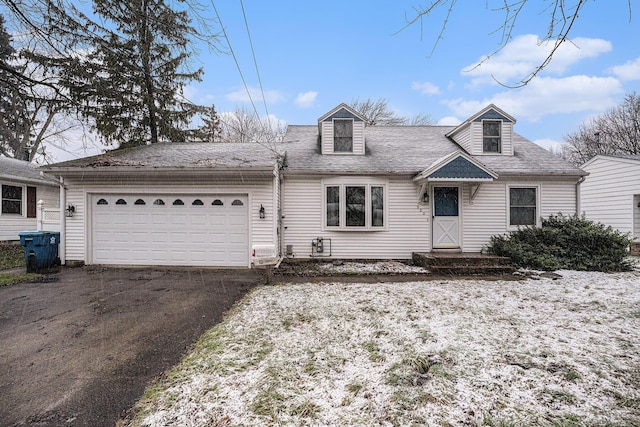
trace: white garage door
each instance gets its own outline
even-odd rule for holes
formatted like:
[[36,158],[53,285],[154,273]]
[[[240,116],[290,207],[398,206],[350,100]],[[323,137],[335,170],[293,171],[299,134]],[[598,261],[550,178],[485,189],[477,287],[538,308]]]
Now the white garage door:
[[247,195],[177,195],[92,195],[90,201],[92,205],[92,242],[93,264],[148,265],[189,266],[247,266],[249,256]]

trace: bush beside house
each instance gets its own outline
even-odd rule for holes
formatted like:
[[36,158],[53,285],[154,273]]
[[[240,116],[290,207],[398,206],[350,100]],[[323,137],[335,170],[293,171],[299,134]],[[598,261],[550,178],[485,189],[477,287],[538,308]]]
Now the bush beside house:
[[630,266],[626,259],[631,241],[630,235],[621,233],[611,227],[577,216],[566,216],[559,214],[542,220],[542,226],[523,228],[510,234],[493,236],[487,251],[496,255],[510,257],[515,265],[519,267],[543,270],[552,270],[565,269],[589,271],[622,271],[629,270]]

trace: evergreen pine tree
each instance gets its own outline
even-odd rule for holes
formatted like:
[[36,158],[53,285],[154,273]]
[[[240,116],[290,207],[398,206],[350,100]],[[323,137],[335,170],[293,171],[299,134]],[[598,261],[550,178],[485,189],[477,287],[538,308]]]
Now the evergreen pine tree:
[[160,141],[180,142],[186,140],[193,133],[187,129],[191,118],[202,109],[183,99],[181,90],[189,82],[200,79],[203,70],[188,71],[189,49],[189,36],[197,33],[185,11],[173,10],[165,0],[94,0],[94,14],[106,23],[102,27],[95,26],[95,33],[90,44],[94,46],[87,55],[74,57],[63,65],[64,83],[68,88],[71,96],[80,104],[81,112],[92,119],[96,130],[109,142],[115,142],[122,147],[148,144]]
[[23,90],[22,83],[20,77],[20,71],[15,64],[16,52],[12,45],[12,39],[5,29],[4,17],[0,14],[0,153],[10,157],[22,158],[29,142],[28,109],[25,101],[26,95]]

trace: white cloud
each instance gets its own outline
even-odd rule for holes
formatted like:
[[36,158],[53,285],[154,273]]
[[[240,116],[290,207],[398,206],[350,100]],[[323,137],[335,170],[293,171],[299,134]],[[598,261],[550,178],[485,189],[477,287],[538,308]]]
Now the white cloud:
[[612,77],[593,77],[581,75],[562,78],[537,77],[526,86],[516,90],[508,90],[481,100],[459,99],[452,99],[445,102],[456,115],[468,117],[476,113],[489,104],[492,103],[515,117],[536,121],[547,115],[553,114],[583,112],[599,112],[616,105],[616,96],[625,92],[620,81]]
[[[485,56],[475,63],[463,69],[462,75],[473,76],[472,85],[501,82],[507,84],[522,80],[537,69],[546,59],[554,47],[554,41],[541,41],[538,36],[530,34],[516,37],[496,54],[490,57]],[[578,37],[561,45],[555,52],[551,61],[544,69],[546,73],[562,74],[571,66],[586,58],[591,58],[612,50],[611,42],[601,39],[584,38]]]
[[628,81],[633,80],[640,80],[640,57],[633,60],[631,60],[622,65],[611,67],[608,71],[612,73],[622,80]]
[[[229,93],[225,97],[229,100],[233,102],[239,102],[246,103],[251,102],[252,98],[254,103],[260,103],[262,100],[262,92],[259,88],[249,87],[249,93],[245,89],[241,89],[237,91]],[[284,95],[280,91],[274,90],[265,90],[264,95],[265,101],[268,103],[275,104],[281,102],[285,99]],[[250,92],[251,97],[248,97]]]
[[418,91],[424,95],[436,95],[440,93],[439,87],[429,82],[419,82],[415,81],[411,83],[411,88]]
[[297,106],[301,108],[311,108],[314,104],[318,94],[318,92],[314,91],[307,91],[309,92],[299,93],[294,101]]
[[461,120],[456,117],[451,116],[447,116],[438,120],[437,125],[448,126],[456,126],[462,122]]

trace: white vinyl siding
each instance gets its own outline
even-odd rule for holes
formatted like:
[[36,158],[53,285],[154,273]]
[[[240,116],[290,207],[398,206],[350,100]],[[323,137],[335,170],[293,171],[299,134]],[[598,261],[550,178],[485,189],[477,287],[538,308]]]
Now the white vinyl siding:
[[506,208],[505,204],[506,196],[506,187],[504,183],[494,182],[482,184],[475,196],[473,202],[470,202],[471,186],[465,185],[462,192],[463,196],[462,213],[462,250],[465,252],[479,252],[489,244],[491,236],[503,234],[506,232]]
[[[292,245],[295,258],[310,258],[312,240],[321,237],[331,239],[332,258],[353,259],[410,259],[413,251],[430,251],[430,214],[428,206],[417,203],[417,188],[410,178],[388,178],[385,185],[387,207],[385,219],[386,230],[365,232],[344,230],[338,231],[323,229],[325,211],[324,210],[325,184],[320,177],[287,176],[282,189],[285,202],[283,226],[284,245]],[[350,178],[334,178],[335,182],[352,180],[362,182],[362,178]],[[376,180],[370,180],[371,186],[376,186]]]
[[[25,184],[7,181],[2,181],[2,184],[21,186],[24,188],[23,195],[24,199],[23,208],[23,215],[0,215],[0,241],[15,241],[19,240],[18,234],[22,231],[29,231],[37,229],[37,218],[26,218],[26,187],[36,186],[36,201],[43,200],[46,208],[50,209],[59,207],[59,187],[55,186],[45,186],[29,184]],[[57,231],[55,230],[46,230],[49,231]]]
[[508,226],[508,200],[510,187],[537,187],[538,217],[547,217],[551,214],[573,215],[576,211],[576,185],[575,180],[569,180],[541,181],[500,181],[482,184],[472,203],[470,202],[471,186],[467,185],[463,186],[463,200],[462,215],[463,219],[462,232],[463,243],[461,248],[465,252],[477,252],[483,250],[489,244],[491,236],[504,234],[518,228]]
[[[288,176],[284,183],[283,192],[285,199],[283,227],[284,244],[293,246],[295,258],[309,258],[311,254],[311,241],[317,237],[331,238],[332,258],[355,259],[409,259],[412,252],[431,251],[431,208],[429,204],[417,203],[418,186],[408,178],[389,178],[385,189],[387,194],[386,232],[334,231],[322,228],[325,220],[324,201],[326,185],[321,178]],[[462,184],[460,212],[461,230],[461,249],[465,252],[479,252],[489,244],[491,236],[504,234],[518,227],[508,227],[508,190],[510,186],[526,187],[535,186],[538,192],[538,215],[546,217],[551,214],[571,215],[576,213],[575,179],[560,180],[522,181],[517,180],[483,183],[472,202],[471,198],[472,185]]]
[[[277,198],[274,188],[275,179],[267,180],[248,180],[240,185],[236,182],[209,178],[174,178],[170,180],[160,179],[147,179],[143,185],[139,184],[143,179],[118,180],[117,184],[107,182],[103,179],[90,180],[85,178],[82,183],[75,178],[65,178],[68,189],[67,194],[67,203],[74,205],[76,210],[73,217],[66,219],[66,260],[90,263],[91,214],[87,204],[93,194],[151,194],[155,195],[166,194],[174,195],[219,194],[246,194],[248,198],[249,231],[247,253],[249,253],[251,246],[257,244],[276,245],[276,232],[274,204]],[[259,211],[261,204],[265,209],[266,219],[259,219]]]
[[473,149],[472,138],[472,132],[471,134],[472,127],[468,126],[456,133],[453,137],[454,141],[462,147],[466,152],[471,153]]
[[539,197],[540,203],[539,215],[544,218],[561,213],[564,215],[575,215],[577,211],[576,186],[574,180],[568,183],[560,181],[555,182],[543,182],[540,189],[541,193]]
[[[636,195],[640,194],[640,161],[635,160],[619,159],[608,157],[599,157],[584,166],[583,169],[590,174],[580,186],[580,209],[585,215],[587,219],[597,221],[614,228],[624,233],[632,233],[636,231],[635,238],[639,240],[640,234],[637,226],[639,218]],[[636,220],[634,227],[634,216]]]

